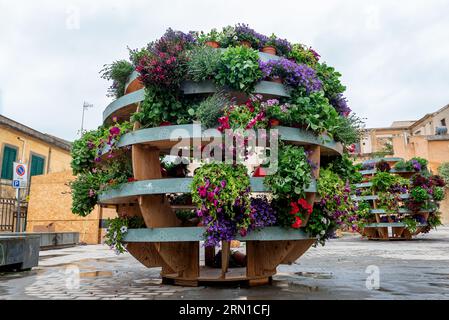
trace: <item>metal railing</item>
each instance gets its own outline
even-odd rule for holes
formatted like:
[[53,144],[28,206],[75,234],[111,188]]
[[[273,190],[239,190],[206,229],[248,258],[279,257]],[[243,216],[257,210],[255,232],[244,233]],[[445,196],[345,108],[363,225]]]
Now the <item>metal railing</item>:
[[[15,232],[17,224],[17,200],[13,198],[0,198],[0,232]],[[21,219],[20,218],[21,224],[21,231],[24,231],[26,229],[27,203],[21,205],[20,215]]]

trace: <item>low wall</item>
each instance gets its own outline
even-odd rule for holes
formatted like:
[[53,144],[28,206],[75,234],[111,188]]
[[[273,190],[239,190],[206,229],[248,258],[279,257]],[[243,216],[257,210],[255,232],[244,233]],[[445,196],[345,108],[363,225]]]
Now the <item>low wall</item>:
[[71,212],[71,196],[69,184],[74,178],[69,170],[62,172],[32,177],[30,192],[27,222],[27,232],[38,232],[42,233],[49,232],[79,232],[79,242],[89,244],[97,244],[101,242],[103,233],[100,227],[101,219],[105,219],[116,215],[115,210],[106,208],[95,207],[91,214],[86,217],[82,217],[75,215]]
[[440,211],[442,214],[441,216],[443,224],[448,225],[449,225],[449,188],[447,188],[446,187],[445,198],[440,204]]

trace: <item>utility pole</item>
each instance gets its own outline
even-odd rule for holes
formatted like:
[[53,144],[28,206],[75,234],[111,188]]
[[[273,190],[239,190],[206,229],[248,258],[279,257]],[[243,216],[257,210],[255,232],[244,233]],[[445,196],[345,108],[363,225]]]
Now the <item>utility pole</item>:
[[83,133],[84,127],[83,129],[84,121],[84,115],[85,111],[89,108],[92,108],[93,106],[93,104],[90,104],[86,102],[83,103],[82,112],[82,116],[81,129],[80,134],[82,137]]

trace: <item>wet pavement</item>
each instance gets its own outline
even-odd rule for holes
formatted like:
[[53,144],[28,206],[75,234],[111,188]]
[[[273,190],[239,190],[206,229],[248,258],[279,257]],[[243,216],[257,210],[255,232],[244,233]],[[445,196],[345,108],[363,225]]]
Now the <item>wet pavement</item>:
[[190,299],[359,299],[449,299],[449,227],[442,227],[437,230],[420,236],[411,241],[394,241],[384,242],[363,240],[360,236],[345,234],[342,238],[329,241],[325,247],[312,248],[295,263],[289,266],[280,266],[271,286],[265,286],[252,288],[228,287],[181,287],[169,285],[163,285],[159,274],[160,268],[146,268],[128,254],[118,256],[105,245],[82,246],[41,252],[39,266],[31,271],[16,273],[0,273],[0,299]]

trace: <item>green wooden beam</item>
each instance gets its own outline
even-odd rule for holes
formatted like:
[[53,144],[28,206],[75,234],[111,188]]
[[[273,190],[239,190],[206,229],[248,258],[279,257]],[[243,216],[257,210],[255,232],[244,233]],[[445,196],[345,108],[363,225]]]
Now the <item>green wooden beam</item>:
[[[123,184],[115,188],[103,192],[98,196],[99,203],[106,204],[128,203],[130,198],[142,195],[167,194],[168,193],[190,193],[190,186],[192,182],[193,178],[167,178],[165,179],[158,179],[138,181]],[[255,177],[250,179],[251,187],[251,191],[264,193],[269,191],[263,183],[264,177]],[[305,192],[310,193],[316,192],[316,182],[314,179],[309,187],[305,189]]]
[[[198,241],[204,240],[203,236],[206,229],[203,227],[170,227],[166,228],[152,228],[130,229],[128,231],[124,238],[124,242],[175,242]],[[267,227],[257,231],[251,231],[244,237],[237,235],[235,240],[244,241],[276,241],[299,240],[311,239],[313,237],[310,236],[302,230],[289,228],[273,227]]]
[[[364,228],[370,228],[387,227],[406,227],[406,224],[404,223],[397,222],[395,223],[371,223],[364,225]],[[427,223],[423,223],[425,224],[417,224],[417,227],[422,227],[427,226]]]

